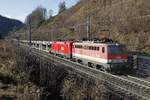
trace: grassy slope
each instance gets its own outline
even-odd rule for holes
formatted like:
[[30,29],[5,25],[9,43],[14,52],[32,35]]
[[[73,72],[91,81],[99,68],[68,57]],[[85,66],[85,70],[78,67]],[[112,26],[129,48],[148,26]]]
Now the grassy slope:
[[16,86],[14,85],[15,81],[13,75],[13,74],[10,68],[9,68],[12,64],[12,59],[6,50],[8,47],[7,43],[3,42],[5,41],[0,40],[0,99],[10,99],[10,100],[14,99],[15,95]]
[[15,66],[14,67],[15,63],[15,60],[12,55],[10,45],[4,41],[0,40],[0,100],[38,100],[35,98],[38,98],[35,91],[37,91],[38,88],[34,85],[31,83],[30,82],[21,84],[20,82],[23,80],[24,82],[24,78],[26,76],[22,73],[19,73],[15,68],[14,70]]
[[[86,36],[86,30],[85,25],[87,16],[91,16],[91,37],[95,37],[108,36],[118,41],[127,45],[129,49],[129,50],[138,51],[149,53],[150,53],[150,15],[150,4],[149,6],[150,2],[149,0],[122,0],[122,2],[119,0],[81,0],[81,2],[77,4],[77,5],[58,15],[44,22],[37,28],[32,29],[32,31],[33,39],[44,40],[50,40],[51,38],[56,39],[69,39],[71,38],[76,39],[80,39]],[[24,29],[19,32],[23,33],[22,37],[27,38],[27,30]],[[77,26],[75,28],[73,31],[73,26]],[[78,27],[80,24],[80,28]]]

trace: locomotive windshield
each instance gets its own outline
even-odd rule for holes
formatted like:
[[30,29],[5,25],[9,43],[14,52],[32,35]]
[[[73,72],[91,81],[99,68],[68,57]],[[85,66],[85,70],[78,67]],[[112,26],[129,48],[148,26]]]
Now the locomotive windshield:
[[108,46],[108,53],[111,54],[125,54],[126,53],[125,48],[125,46],[121,45],[110,45],[112,46]]

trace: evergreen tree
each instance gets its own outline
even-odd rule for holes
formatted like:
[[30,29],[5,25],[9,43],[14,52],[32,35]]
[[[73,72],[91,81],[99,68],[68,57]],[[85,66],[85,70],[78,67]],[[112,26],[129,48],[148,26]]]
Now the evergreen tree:
[[26,17],[26,19],[25,23],[28,24],[31,22],[32,27],[35,27],[39,25],[42,21],[46,20],[47,16],[47,10],[41,6],[38,6],[33,12]]
[[61,2],[60,1],[59,8],[59,13],[60,13],[66,10],[66,5],[65,1]]

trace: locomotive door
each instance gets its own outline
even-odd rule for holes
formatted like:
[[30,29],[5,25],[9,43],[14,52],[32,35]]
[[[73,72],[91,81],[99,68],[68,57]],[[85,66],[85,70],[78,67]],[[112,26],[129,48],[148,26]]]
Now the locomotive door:
[[70,49],[70,59],[72,59],[73,54],[72,56],[73,50],[73,43],[70,43],[70,47],[69,45]]

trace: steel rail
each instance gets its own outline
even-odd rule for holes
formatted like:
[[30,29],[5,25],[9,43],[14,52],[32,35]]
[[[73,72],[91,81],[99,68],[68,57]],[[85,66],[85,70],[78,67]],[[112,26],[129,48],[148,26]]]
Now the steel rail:
[[127,75],[129,76],[126,76],[122,77],[132,81],[136,82],[145,86],[150,87],[150,82],[142,79],[131,76]]

